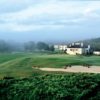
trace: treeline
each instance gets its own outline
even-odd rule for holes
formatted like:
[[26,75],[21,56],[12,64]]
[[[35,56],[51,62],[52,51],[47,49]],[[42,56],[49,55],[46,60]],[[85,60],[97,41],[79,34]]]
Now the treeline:
[[10,43],[5,42],[7,41],[1,40],[0,41],[0,52],[2,53],[6,52],[10,52],[14,49],[13,48],[10,44]]
[[34,73],[33,77],[21,79],[15,79],[7,77],[3,78],[5,79],[0,80],[0,100],[100,100],[100,74],[72,74],[68,73],[70,74],[51,74],[35,75]]
[[13,52],[21,52],[19,51],[23,52],[21,51],[25,52],[29,52],[40,51],[54,51],[54,49],[53,45],[50,45],[44,42],[40,42],[36,43],[34,41],[30,41],[25,43],[21,43],[9,42],[2,40],[0,40],[0,53]]
[[54,51],[54,46],[52,45],[48,45],[48,44],[44,42],[40,42],[36,43],[32,41],[25,43],[24,44],[24,50],[27,51],[31,51],[29,52],[36,51]]
[[[19,51],[23,52],[27,52],[42,51],[54,51],[54,46],[45,42],[37,42],[37,43],[33,41],[31,41],[24,43],[17,43],[13,41],[8,42],[10,41],[8,41],[0,40],[0,53],[1,53],[5,52],[3,53],[8,52],[21,52]],[[79,42],[83,42],[85,44],[90,44],[93,51],[95,50],[96,51],[100,51],[100,38],[96,38],[98,39],[93,39],[82,41],[77,41]]]

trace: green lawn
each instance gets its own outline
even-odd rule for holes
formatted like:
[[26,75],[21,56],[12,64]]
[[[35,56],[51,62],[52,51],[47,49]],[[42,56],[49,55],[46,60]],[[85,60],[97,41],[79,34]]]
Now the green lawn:
[[0,77],[9,76],[19,76],[17,77],[22,76],[20,77],[33,76],[31,75],[35,72],[32,68],[32,66],[45,67],[53,67],[58,68],[62,67],[67,64],[77,65],[81,65],[85,63],[88,64],[99,66],[100,66],[100,56],[72,56],[64,54],[46,54],[38,53],[40,54],[36,53],[20,53],[18,54],[0,54]]

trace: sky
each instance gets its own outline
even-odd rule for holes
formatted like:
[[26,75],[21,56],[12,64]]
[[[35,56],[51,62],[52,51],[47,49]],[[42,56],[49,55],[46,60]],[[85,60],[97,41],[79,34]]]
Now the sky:
[[81,40],[85,39],[92,38],[100,37],[100,1],[98,0],[73,0],[0,0],[0,39],[11,40],[23,42],[26,41],[72,41]]

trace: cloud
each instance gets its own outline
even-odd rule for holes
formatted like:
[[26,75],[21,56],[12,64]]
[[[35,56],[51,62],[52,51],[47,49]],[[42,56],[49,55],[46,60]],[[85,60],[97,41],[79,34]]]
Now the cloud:
[[[58,30],[65,27],[64,25],[37,25],[33,24],[27,25],[21,24],[11,23],[7,23],[5,24],[0,24],[0,31],[4,31],[3,32],[7,31],[14,32],[12,31],[19,32],[29,32],[39,30],[43,30],[50,29],[54,30],[58,29]],[[6,30],[5,31],[5,29],[6,29]]]
[[[14,11],[11,11],[12,7],[11,7],[10,11],[3,13],[0,14],[0,29],[4,30],[3,29],[15,31],[26,31],[41,30],[46,28],[51,29],[65,28],[69,26],[71,27],[77,25],[75,26],[85,24],[95,19],[98,19],[99,21],[100,15],[100,2],[96,1],[83,1],[68,1],[62,0],[64,1],[58,0],[52,0],[48,1],[44,0],[37,0],[37,2],[34,0],[24,0],[24,2],[19,0],[9,0],[9,4],[10,6],[13,5],[18,4],[22,5],[23,4],[22,8],[18,7],[19,8]],[[6,4],[7,0],[3,0],[5,1],[0,1],[1,4]],[[92,21],[91,23],[93,24]]]
[[21,10],[23,10],[33,5],[33,6],[37,6],[35,5],[40,4],[44,2],[46,0],[0,0],[0,12],[1,14],[6,13],[12,13],[17,12]]
[[10,13],[7,13],[3,14],[0,16],[1,20],[4,20],[5,22],[14,21],[18,21],[16,22],[22,21],[26,21],[30,19],[30,18],[35,20],[38,19],[36,20],[40,19],[42,20],[44,18],[48,19],[49,18],[50,20],[50,17],[55,19],[57,18],[61,19],[60,18],[62,19],[67,17],[68,18],[78,16],[78,14],[81,14],[81,11],[79,11],[83,9],[83,7],[80,7],[80,10],[78,6],[77,8],[77,5],[69,3],[71,2],[64,3],[66,2],[45,2],[47,3],[42,3],[35,6],[33,5],[34,6],[30,6],[23,10],[13,13],[14,12]]

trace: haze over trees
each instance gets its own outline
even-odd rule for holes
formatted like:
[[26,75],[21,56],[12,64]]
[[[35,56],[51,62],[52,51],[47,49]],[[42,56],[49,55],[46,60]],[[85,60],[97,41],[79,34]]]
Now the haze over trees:
[[33,41],[29,41],[31,42],[24,43],[24,50],[26,51],[30,51],[31,52],[35,50],[36,49],[36,45]]
[[31,41],[23,43],[13,43],[15,42],[12,43],[7,41],[1,40],[0,41],[0,51],[1,53],[12,52],[28,52],[41,51],[54,51],[54,49],[53,45],[45,43],[46,42],[39,42],[35,43],[34,41]]
[[0,40],[0,52],[2,53],[7,52],[11,52],[13,48],[12,49],[11,45],[3,40]]

